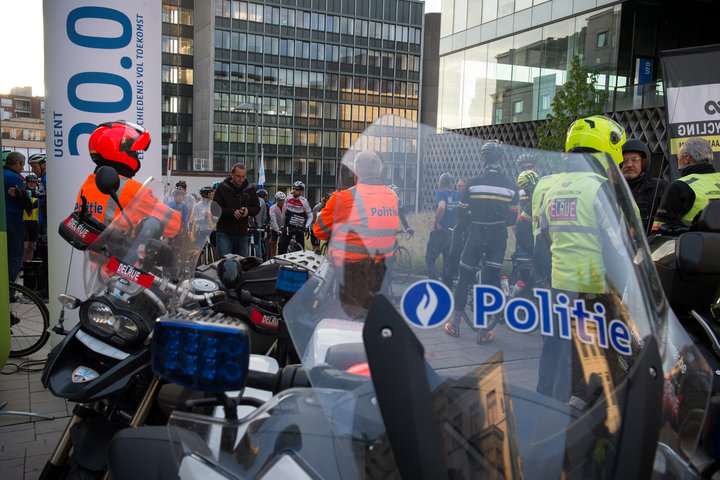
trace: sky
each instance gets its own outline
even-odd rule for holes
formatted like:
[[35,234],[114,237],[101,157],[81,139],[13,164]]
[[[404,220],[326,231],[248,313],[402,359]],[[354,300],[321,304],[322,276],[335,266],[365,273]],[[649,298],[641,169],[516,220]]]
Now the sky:
[[8,94],[11,88],[15,87],[32,86],[33,96],[44,96],[45,92],[44,83],[44,60],[42,0],[0,0],[0,16],[3,20],[3,25],[0,31],[0,62],[2,70],[0,77],[0,94]]
[[[42,0],[0,0],[0,16],[3,20],[3,25],[0,29],[0,63],[2,70],[0,77],[0,94],[9,94],[12,87],[32,86],[33,96],[45,96],[44,79],[44,58]],[[426,0],[426,12],[439,12],[441,0]]]

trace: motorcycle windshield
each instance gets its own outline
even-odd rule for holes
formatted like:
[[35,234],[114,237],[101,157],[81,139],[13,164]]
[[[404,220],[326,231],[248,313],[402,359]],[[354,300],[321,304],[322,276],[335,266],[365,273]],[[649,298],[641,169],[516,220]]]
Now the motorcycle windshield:
[[[352,343],[364,341],[361,334],[374,295],[385,295],[424,350],[424,365],[403,375],[426,378],[433,415],[434,444],[441,450],[442,470],[463,476],[530,478],[596,478],[618,474],[621,449],[640,447],[633,440],[665,443],[688,459],[697,446],[702,421],[686,421],[706,409],[712,373],[665,302],[632,196],[614,160],[603,154],[545,152],[495,144],[423,126],[395,117],[383,117],[367,129],[342,158],[344,187],[329,200],[314,231],[329,238],[326,272],[307,283],[286,306],[283,316],[305,366],[318,370],[329,366],[363,372]],[[373,379],[378,399],[384,415],[411,409],[409,405],[382,405],[392,397],[411,398],[399,391],[409,386],[404,377],[384,382]],[[644,429],[661,432],[654,438],[634,437],[627,431],[638,426],[634,401],[657,405],[657,417]],[[382,363],[369,359],[373,378],[403,361],[401,350]],[[310,373],[315,388],[337,388],[337,378]],[[357,454],[352,476],[363,478],[369,455]],[[413,236],[402,235],[401,205],[405,206]],[[383,422],[365,412],[346,417],[353,422]],[[366,336],[393,336],[393,328],[379,328]],[[337,427],[337,404],[324,408]],[[460,178],[466,179],[464,193],[454,194]],[[652,378],[652,387],[643,387],[649,364]],[[399,186],[399,198],[386,187],[391,183]],[[399,442],[398,433],[388,430],[391,442]],[[662,365],[650,360],[655,349]],[[438,204],[451,219],[438,215]],[[522,172],[532,166],[538,176]],[[434,264],[440,251],[448,256]],[[366,356],[374,354],[365,344]]]
[[[402,475],[407,478],[646,478],[658,443],[687,459],[695,453],[713,374],[672,313],[664,298],[632,196],[616,164],[606,154],[565,154],[517,148],[444,132],[392,116],[377,120],[354,143],[342,159],[341,188],[333,194],[315,224],[315,235],[327,243],[327,260],[286,305],[283,316],[313,388],[285,391],[239,423],[204,420],[174,414],[171,423],[185,469],[193,457],[232,478],[370,478]],[[401,234],[403,209],[414,235]],[[431,268],[438,251],[446,254],[435,268]],[[463,193],[454,193],[459,179],[465,179]],[[537,176],[522,172],[532,166]]]
[[163,184],[150,178],[137,193],[89,248],[86,265],[86,290],[93,294],[116,289],[119,296],[128,300],[125,296],[131,297],[143,289],[154,289],[163,294],[157,296],[159,302],[169,304],[178,300],[192,277],[199,254],[215,226],[219,214],[217,205],[205,199],[189,208],[185,202],[177,204],[163,202]]

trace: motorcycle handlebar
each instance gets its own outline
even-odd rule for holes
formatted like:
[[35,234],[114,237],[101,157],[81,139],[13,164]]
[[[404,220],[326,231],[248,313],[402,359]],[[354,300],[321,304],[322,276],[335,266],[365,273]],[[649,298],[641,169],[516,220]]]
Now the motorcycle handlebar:
[[270,301],[261,299],[253,296],[248,290],[240,290],[240,302],[245,306],[252,304],[270,310],[277,312],[280,312],[281,308],[277,302]]

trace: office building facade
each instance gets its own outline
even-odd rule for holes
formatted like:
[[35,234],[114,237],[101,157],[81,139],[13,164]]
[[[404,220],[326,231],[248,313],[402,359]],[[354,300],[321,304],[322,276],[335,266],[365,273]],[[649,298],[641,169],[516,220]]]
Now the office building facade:
[[[164,0],[163,33],[163,144],[174,138],[174,171],[224,177],[235,162],[247,165],[249,181],[256,181],[261,156],[266,176],[264,187],[273,193],[277,190],[287,191],[294,181],[306,183],[306,195],[312,202],[343,183],[338,176],[340,158],[367,126],[382,115],[393,114],[415,121],[419,120],[423,2],[404,0],[293,0],[254,2],[219,0],[205,4]],[[410,154],[405,159],[395,156],[385,170],[386,182],[398,184],[407,204],[413,206],[417,179],[417,159]],[[192,9],[192,20],[181,21],[181,14]]]
[[439,126],[454,129],[544,120],[551,111],[552,100],[565,81],[573,56],[578,55],[582,63],[598,74],[598,88],[610,93],[606,111],[617,112],[664,106],[659,59],[662,50],[718,43],[720,35],[712,20],[720,10],[717,2],[693,1],[679,3],[668,0],[627,1],[605,0],[444,0],[442,10],[440,52]]

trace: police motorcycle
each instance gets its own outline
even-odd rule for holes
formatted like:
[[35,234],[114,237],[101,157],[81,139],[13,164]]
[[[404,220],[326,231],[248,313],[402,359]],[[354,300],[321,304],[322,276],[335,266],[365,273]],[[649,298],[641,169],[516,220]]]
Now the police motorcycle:
[[[459,337],[447,336],[442,326],[453,317],[456,293],[440,282],[424,279],[407,286],[397,302],[386,296],[392,265],[365,263],[366,275],[349,275],[357,266],[325,262],[318,273],[307,281],[284,307],[284,318],[303,365],[286,367],[273,374],[251,367],[247,327],[223,319],[166,317],[156,328],[153,366],[160,376],[218,394],[224,408],[213,417],[174,411],[166,429],[124,430],[115,436],[108,458],[114,478],[222,478],[408,478],[431,479],[446,478],[709,478],[717,474],[716,397],[712,397],[714,373],[705,356],[679,323],[664,294],[629,191],[614,161],[601,156],[539,152],[541,176],[556,175],[552,203],[544,208],[545,215],[570,227],[572,218],[588,214],[582,191],[559,194],[574,183],[564,169],[569,160],[599,186],[591,206],[603,219],[584,218],[603,227],[603,265],[590,262],[593,272],[577,271],[578,292],[534,287],[531,298],[508,298],[498,285],[472,284],[473,302],[465,308],[479,329],[500,315],[495,341],[478,346],[473,331],[461,324]],[[350,170],[359,151],[374,150],[386,164],[403,163],[418,150],[426,152],[423,162],[435,161],[439,171],[459,171],[484,142],[436,130],[395,117],[382,117],[367,129],[342,159]],[[201,372],[183,357],[172,355],[190,342],[203,345],[203,356],[217,359],[213,370]],[[528,151],[506,146],[500,168],[512,177],[515,157]],[[373,292],[367,304],[358,305],[347,292]],[[587,293],[588,275],[601,280],[602,292]],[[220,343],[236,345],[232,352],[215,352],[220,334],[229,337]],[[275,395],[266,402],[256,396],[256,390]],[[535,272],[551,279],[553,272]],[[371,237],[364,246],[372,252]]]
[[[42,376],[43,385],[55,395],[76,403],[72,416],[42,474],[42,478],[57,478],[69,473],[89,472],[96,475],[105,470],[105,447],[113,432],[126,426],[136,426],[146,423],[164,423],[167,417],[156,401],[161,396],[167,410],[173,408],[173,389],[163,396],[164,383],[153,374],[150,363],[151,338],[156,318],[169,313],[196,313],[220,311],[229,316],[251,324],[249,311],[280,312],[280,303],[256,297],[239,283],[232,289],[223,283],[242,279],[241,261],[231,258],[219,263],[221,277],[197,274],[195,268],[198,256],[217,221],[217,205],[208,201],[200,202],[190,211],[185,225],[178,221],[170,227],[173,211],[161,202],[163,186],[150,178],[107,229],[85,211],[74,212],[60,227],[61,235],[75,246],[86,251],[85,284],[88,296],[84,301],[64,294],[60,299],[65,308],[79,309],[80,321],[50,354]],[[96,174],[96,183],[101,191],[117,199],[118,175],[111,167],[101,167]],[[277,339],[278,335],[259,331],[255,343],[261,348]],[[61,323],[57,330],[65,330]]]

